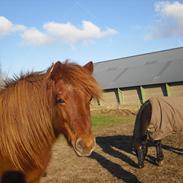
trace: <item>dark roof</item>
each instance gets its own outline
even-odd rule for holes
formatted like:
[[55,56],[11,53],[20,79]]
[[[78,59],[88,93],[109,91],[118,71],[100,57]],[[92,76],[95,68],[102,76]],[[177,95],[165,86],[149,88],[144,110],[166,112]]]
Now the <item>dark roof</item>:
[[183,47],[179,48],[176,48],[168,50],[161,51],[155,52],[139,55],[128,57],[111,60],[95,63],[94,68],[94,75],[98,82],[102,85],[103,89],[108,89],[128,87],[147,85],[166,83],[183,81]]

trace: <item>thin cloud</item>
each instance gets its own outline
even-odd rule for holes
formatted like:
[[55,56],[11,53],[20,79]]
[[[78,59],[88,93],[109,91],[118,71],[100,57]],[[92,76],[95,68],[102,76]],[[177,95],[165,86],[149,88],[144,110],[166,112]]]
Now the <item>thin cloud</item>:
[[15,25],[12,27],[12,31],[14,32],[21,31],[22,32],[26,30],[27,29],[26,26],[22,25],[17,25],[19,24]]
[[46,31],[51,35],[65,41],[66,42],[70,44],[74,44],[80,42],[85,42],[90,41],[101,38],[111,36],[117,33],[117,31],[111,28],[109,28],[105,31],[103,31],[97,26],[91,22],[89,21],[82,21],[82,24],[81,28],[79,28],[70,23],[71,22],[65,23],[49,22],[43,26]]
[[160,1],[162,2],[155,3],[154,9],[157,15],[158,15],[158,19],[156,19],[156,23],[150,26],[148,32],[150,32],[147,36],[146,34],[146,39],[158,39],[162,38],[179,37],[183,36],[183,4],[177,1],[173,2],[165,1]]
[[9,20],[2,16],[0,16],[0,35],[3,36],[9,34],[11,32],[13,25]]
[[1,38],[3,36],[5,36],[12,33],[12,32],[23,31],[27,28],[23,25],[15,24],[14,24],[9,20],[5,17],[4,16],[0,16],[0,34]]
[[22,35],[22,37],[24,44],[31,45],[37,45],[37,46],[46,44],[50,43],[52,39],[46,34],[39,31],[35,28],[32,28],[25,30]]
[[65,23],[55,22],[49,22],[43,25],[43,30],[45,31],[41,31],[36,28],[29,28],[23,25],[15,24],[14,24],[9,20],[6,17],[0,16],[0,36],[3,36],[11,34],[14,32],[19,32],[21,37],[24,44],[25,45],[36,45],[36,46],[48,44],[55,41],[56,42],[64,42],[72,46],[75,44],[80,43],[89,43],[96,40],[96,39],[100,39],[106,37],[112,36],[118,33],[115,29],[109,28],[105,30],[101,30],[101,28],[89,21],[82,21],[82,23],[80,27],[76,27],[76,26],[69,22]]

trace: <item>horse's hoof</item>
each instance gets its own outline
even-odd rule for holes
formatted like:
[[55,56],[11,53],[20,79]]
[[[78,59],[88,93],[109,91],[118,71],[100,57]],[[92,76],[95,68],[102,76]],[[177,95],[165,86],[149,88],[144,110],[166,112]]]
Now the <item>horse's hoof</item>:
[[143,165],[138,165],[138,168],[141,169],[145,166]]
[[161,161],[156,161],[156,165],[160,166],[163,165],[163,160]]
[[163,160],[159,162],[159,166],[163,165]]

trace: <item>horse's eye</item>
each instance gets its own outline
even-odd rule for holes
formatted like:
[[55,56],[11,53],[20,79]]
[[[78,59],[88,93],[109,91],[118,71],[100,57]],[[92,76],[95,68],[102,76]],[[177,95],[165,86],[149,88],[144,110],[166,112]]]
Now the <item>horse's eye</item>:
[[57,103],[62,104],[66,102],[61,98],[58,98],[60,99],[57,99]]

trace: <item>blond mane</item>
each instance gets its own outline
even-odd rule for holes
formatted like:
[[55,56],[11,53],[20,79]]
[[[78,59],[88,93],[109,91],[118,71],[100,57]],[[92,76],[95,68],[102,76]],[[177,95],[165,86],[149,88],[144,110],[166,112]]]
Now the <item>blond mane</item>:
[[64,81],[64,83],[68,83],[75,87],[79,89],[81,89],[86,92],[93,97],[97,99],[99,99],[102,91],[100,86],[97,82],[94,77],[93,77],[89,74],[88,73],[86,69],[85,69],[81,66],[77,64],[73,63],[68,63],[68,61],[65,61],[67,62],[63,63],[59,71],[58,77]]
[[17,167],[23,170],[27,167],[42,167],[44,162],[39,158],[39,154],[43,148],[48,147],[52,145],[54,139],[54,135],[51,120],[52,113],[50,105],[48,101],[46,90],[47,84],[43,74],[30,74],[15,81],[9,82],[5,87],[0,93],[0,155],[6,159],[6,157],[10,157],[15,167]]

